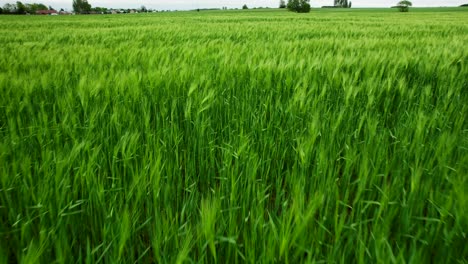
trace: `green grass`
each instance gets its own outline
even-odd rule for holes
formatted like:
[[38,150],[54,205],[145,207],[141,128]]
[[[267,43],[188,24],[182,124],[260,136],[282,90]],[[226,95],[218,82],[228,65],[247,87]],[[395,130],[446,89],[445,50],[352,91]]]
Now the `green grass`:
[[428,263],[466,263],[468,259],[467,235],[468,227],[468,50],[468,13],[453,9],[426,9],[402,14],[394,10],[314,10],[309,14],[297,14],[276,10],[261,12],[189,12],[104,16],[0,16],[0,220],[0,263],[273,263]]

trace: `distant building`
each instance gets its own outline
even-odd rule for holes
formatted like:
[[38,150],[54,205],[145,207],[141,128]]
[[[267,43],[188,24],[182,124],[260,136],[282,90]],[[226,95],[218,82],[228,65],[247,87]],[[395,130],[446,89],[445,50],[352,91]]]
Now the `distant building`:
[[57,11],[55,10],[39,10],[35,12],[37,13],[35,14],[42,15],[58,15]]

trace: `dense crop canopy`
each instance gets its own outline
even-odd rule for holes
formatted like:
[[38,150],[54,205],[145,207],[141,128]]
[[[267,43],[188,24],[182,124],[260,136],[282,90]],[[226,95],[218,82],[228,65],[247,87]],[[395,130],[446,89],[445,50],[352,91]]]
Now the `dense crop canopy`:
[[188,12],[110,16],[0,17],[0,220],[0,263],[84,263],[181,263],[186,260],[203,263],[289,263],[316,262],[371,263],[389,262],[438,263],[467,261],[468,199],[467,192],[468,156],[468,12],[455,9],[417,9],[405,15],[391,10],[341,10],[316,10],[304,15],[284,11]]

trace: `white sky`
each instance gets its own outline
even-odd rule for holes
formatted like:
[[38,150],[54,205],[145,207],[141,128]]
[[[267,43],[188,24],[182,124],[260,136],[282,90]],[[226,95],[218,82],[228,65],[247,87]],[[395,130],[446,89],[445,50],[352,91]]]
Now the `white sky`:
[[[157,9],[174,9],[183,10],[201,8],[212,8],[226,6],[230,8],[241,8],[243,4],[247,4],[249,8],[252,7],[277,7],[280,0],[87,0],[94,7],[132,8],[140,8],[143,4],[146,8]],[[468,3],[468,0],[412,0],[413,6],[417,7],[458,6],[465,3]],[[399,0],[351,0],[354,7],[389,7],[396,4]],[[23,3],[42,3],[48,6],[51,6],[56,9],[64,8],[65,9],[72,10],[72,0],[22,0]],[[311,0],[311,5],[314,7],[319,7],[325,5],[333,5],[334,0]],[[7,3],[16,3],[17,0],[0,0],[0,7]]]

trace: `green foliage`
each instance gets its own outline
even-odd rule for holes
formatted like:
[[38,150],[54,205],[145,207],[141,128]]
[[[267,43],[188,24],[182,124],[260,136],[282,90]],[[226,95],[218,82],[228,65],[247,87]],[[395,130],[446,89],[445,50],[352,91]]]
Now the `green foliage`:
[[12,14],[16,12],[16,5],[10,4],[8,3],[3,6],[4,13],[8,14]]
[[36,11],[43,10],[48,10],[48,7],[43,4],[34,3],[32,4],[25,4],[26,9],[28,13],[33,14],[37,13],[36,12]]
[[347,8],[351,8],[352,3],[347,0],[335,0],[334,2],[334,6],[336,7]]
[[309,0],[288,0],[287,8],[291,11],[293,11],[299,13],[306,13],[310,12],[311,7],[309,3],[311,1]]
[[6,3],[3,7],[3,12],[6,14],[13,14],[17,13],[17,6],[14,4]]
[[74,12],[81,14],[85,14],[90,12],[92,8],[91,7],[87,0],[73,0],[73,8]]
[[407,0],[403,0],[399,2],[398,1],[397,8],[398,8],[400,12],[407,12],[409,11],[409,7],[412,6],[412,2],[411,2]]
[[279,7],[280,8],[286,8],[287,6],[285,0],[280,0]]
[[28,3],[23,4],[22,2],[18,1],[17,0],[16,4],[8,4],[10,3],[5,4],[3,9],[3,13],[10,14],[26,14],[24,13],[34,14],[39,10],[48,10],[49,8],[43,4],[37,3],[30,4]]
[[92,10],[90,11],[93,11],[99,13],[104,13],[108,12],[108,9],[104,7],[94,7],[90,9]]
[[245,3],[242,7],[242,9],[248,9],[248,7]]
[[84,16],[40,17],[1,16],[0,61],[0,263],[432,263],[463,263],[467,261],[468,199],[468,66],[468,15],[457,7],[453,9],[420,9],[405,17],[391,9],[375,10],[318,9],[313,15],[300,15],[281,10],[181,12],[168,12],[138,16]]
[[18,1],[16,3],[16,13],[19,14],[25,14],[26,12],[26,8],[24,4],[22,2]]

